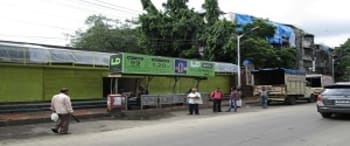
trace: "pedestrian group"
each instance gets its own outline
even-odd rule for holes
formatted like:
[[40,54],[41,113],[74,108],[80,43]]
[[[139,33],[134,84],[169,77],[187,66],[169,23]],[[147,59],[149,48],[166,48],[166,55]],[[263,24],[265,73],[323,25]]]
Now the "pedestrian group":
[[[67,131],[69,130],[69,125],[71,117],[72,117],[73,111],[71,100],[69,96],[69,90],[66,88],[62,88],[59,93],[53,96],[51,102],[51,109],[54,115],[58,115],[58,119],[56,125],[51,129],[53,133],[62,134],[71,134]],[[186,97],[188,105],[189,115],[200,115],[199,109],[199,105],[204,103],[201,95],[196,88],[191,88],[191,89]],[[241,92],[239,88],[232,87],[230,91],[229,98],[229,106],[226,112],[230,112],[233,109],[236,113],[240,105],[241,96]],[[210,98],[213,102],[213,113],[222,112],[221,105],[222,100],[224,95],[220,88],[216,88],[215,90],[210,93]],[[267,108],[268,102],[268,90],[263,86],[259,92],[259,94],[262,108]]]

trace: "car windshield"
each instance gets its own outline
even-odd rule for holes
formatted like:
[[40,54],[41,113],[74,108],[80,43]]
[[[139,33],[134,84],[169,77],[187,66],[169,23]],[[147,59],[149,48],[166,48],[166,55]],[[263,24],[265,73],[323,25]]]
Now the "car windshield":
[[322,94],[322,95],[326,95],[339,96],[343,95],[344,96],[350,96],[350,88],[342,88],[338,89],[325,89]]

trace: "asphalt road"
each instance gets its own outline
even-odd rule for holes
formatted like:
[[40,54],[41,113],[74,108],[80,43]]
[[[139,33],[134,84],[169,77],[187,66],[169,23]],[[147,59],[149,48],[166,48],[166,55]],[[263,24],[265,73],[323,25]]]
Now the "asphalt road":
[[68,146],[72,145],[87,146],[117,146],[115,145],[124,146],[349,146],[350,134],[349,118],[323,119],[316,111],[314,104],[303,104],[292,106],[284,106],[251,112],[236,114],[219,113],[219,116],[208,116],[204,115],[196,116],[189,116],[183,119],[168,120],[154,124],[133,127],[103,132],[67,135],[63,136],[44,136],[18,140],[7,143],[0,143],[0,145],[13,146]]

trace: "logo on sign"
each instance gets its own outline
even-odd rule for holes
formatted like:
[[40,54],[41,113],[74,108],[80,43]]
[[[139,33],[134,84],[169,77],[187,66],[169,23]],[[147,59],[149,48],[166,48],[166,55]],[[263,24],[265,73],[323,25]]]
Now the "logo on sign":
[[201,62],[197,61],[190,61],[191,68],[192,67],[193,67],[197,68],[201,66]]
[[111,61],[111,65],[119,65],[121,63],[121,59],[119,58],[113,58]]

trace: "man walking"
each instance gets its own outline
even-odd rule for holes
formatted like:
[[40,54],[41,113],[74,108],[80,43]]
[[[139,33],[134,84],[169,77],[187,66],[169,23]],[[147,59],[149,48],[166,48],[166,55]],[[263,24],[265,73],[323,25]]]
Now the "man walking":
[[228,108],[227,112],[230,112],[233,106],[234,109],[234,112],[237,112],[237,106],[238,108],[237,102],[240,98],[240,95],[238,89],[235,88],[237,87],[232,87],[231,90],[230,95],[229,106],[229,110]]
[[221,101],[223,97],[223,94],[220,90],[220,88],[218,88],[212,92],[211,95],[213,102],[213,112],[221,112]]
[[54,128],[50,129],[55,133],[64,134],[69,134],[68,132],[70,119],[73,112],[73,111],[70,98],[68,95],[69,90],[66,88],[62,88],[59,94],[54,95],[51,101],[51,110],[59,115],[59,120],[57,124]]

